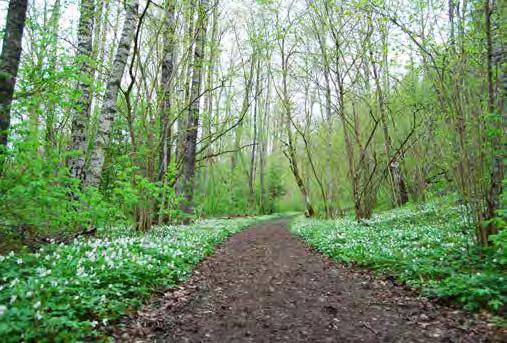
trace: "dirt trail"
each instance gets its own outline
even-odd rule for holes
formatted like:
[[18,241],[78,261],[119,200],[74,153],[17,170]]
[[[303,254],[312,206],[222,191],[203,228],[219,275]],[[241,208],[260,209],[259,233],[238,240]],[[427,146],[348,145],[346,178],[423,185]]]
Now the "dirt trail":
[[485,324],[450,308],[439,306],[427,300],[420,299],[389,281],[375,278],[371,274],[339,265],[306,247],[303,242],[293,237],[287,230],[287,221],[280,220],[255,226],[232,237],[218,251],[199,266],[190,280],[180,287],[159,296],[139,312],[124,320],[121,327],[113,333],[119,341],[196,342],[417,342],[469,342],[498,341],[498,338],[487,338],[488,329]]

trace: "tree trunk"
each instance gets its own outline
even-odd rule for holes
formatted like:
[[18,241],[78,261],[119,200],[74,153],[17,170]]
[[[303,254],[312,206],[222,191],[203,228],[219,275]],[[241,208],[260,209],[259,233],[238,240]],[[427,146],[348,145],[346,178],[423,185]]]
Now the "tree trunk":
[[308,190],[305,184],[300,172],[294,143],[292,135],[290,120],[287,118],[287,122],[288,148],[288,152],[286,155],[288,158],[291,170],[296,181],[296,183],[302,195],[304,203],[306,217],[314,217],[315,213],[313,206],[311,203]]
[[238,118],[240,122],[237,126],[235,133],[235,140],[234,144],[235,152],[231,156],[231,170],[233,173],[237,166],[238,158],[242,158],[241,151],[240,149],[243,130],[243,120],[247,113],[250,107],[250,102],[251,90],[253,86],[253,74],[255,66],[255,62],[256,58],[255,52],[253,52],[251,58],[250,63],[249,74],[244,73],[245,83],[246,81],[245,89],[245,93],[242,104],[240,116],[242,117]]
[[[206,92],[207,90],[206,102],[207,114],[205,124],[203,121],[203,135],[206,141],[204,144],[208,144],[209,145],[206,150],[206,155],[211,156],[213,155],[213,145],[207,143],[212,141],[213,130],[214,94],[211,90],[215,81],[216,64],[218,60],[219,36],[219,0],[214,0],[212,14],[211,33],[209,41],[209,51],[206,84]],[[206,161],[206,167],[204,173],[204,177],[203,188],[205,192],[208,190],[209,183],[212,178],[213,159],[209,157]],[[215,119],[219,120],[220,108],[220,99],[223,89],[221,88],[216,100],[217,106]]]
[[[497,211],[502,208],[501,197],[503,189],[503,184],[505,169],[504,160],[505,162],[507,148],[505,140],[507,136],[507,127],[505,123],[507,122],[507,46],[500,46],[499,51],[499,83],[500,85],[497,110],[499,118],[495,122],[495,127],[493,128],[496,132],[493,136],[491,144],[493,153],[489,191],[487,197],[487,212],[485,217],[489,222],[483,231],[481,244],[488,245],[490,235],[498,233],[498,228],[493,219],[498,215]],[[494,103],[493,74],[493,48],[491,26],[491,20],[492,8],[489,0],[485,0],[485,10],[487,45],[488,93],[488,110],[493,113],[495,109]],[[502,5],[505,7],[500,9],[500,14],[505,9],[506,5]]]
[[175,29],[175,4],[173,0],[168,1],[165,26],[166,24],[166,31],[164,37],[163,60],[161,76],[162,96],[162,104],[160,122],[160,143],[158,180],[163,181],[166,175],[171,156],[170,144],[171,130],[171,116],[172,104],[171,100],[172,92],[172,79],[174,67]]
[[27,7],[27,0],[11,0],[9,3],[4,34],[2,52],[0,56],[0,148],[6,148],[8,140],[8,131],[10,127],[10,111],[20,60],[22,49],[22,40],[25,23]]
[[[194,176],[195,174],[196,150],[199,120],[199,111],[200,97],[203,69],[204,53],[207,24],[207,20],[208,0],[200,0],[198,11],[197,32],[194,53],[193,70],[190,94],[191,103],[187,115],[186,124],[183,138],[182,153],[182,172],[176,183],[176,192],[183,198],[180,204],[180,209],[186,214],[192,214],[193,210]],[[188,222],[189,218],[183,219]]]
[[[398,207],[408,202],[408,195],[403,175],[397,157],[392,155],[392,144],[387,122],[387,115],[385,94],[388,90],[387,73],[384,71],[384,89],[382,89],[379,72],[377,68],[374,56],[372,51],[370,51],[371,62],[376,88],[376,92],[381,123],[383,131],[384,141],[384,146],[387,162],[387,167],[393,194],[394,205]],[[387,68],[387,37],[383,33],[383,52],[384,68]]]
[[340,117],[342,124],[343,129],[345,146],[348,164],[348,172],[351,182],[355,213],[358,220],[364,218],[363,207],[361,204],[361,197],[359,186],[359,179],[355,164],[354,157],[354,150],[350,136],[349,128],[348,130],[347,125],[347,121],[345,116],[344,107],[344,94],[343,90],[341,86],[341,81],[338,81],[339,87],[339,109],[338,113]]
[[[48,30],[51,32],[51,36],[54,37],[49,43],[47,50],[50,56],[48,60],[48,67],[51,69],[55,69],[57,64],[58,44],[58,37],[59,25],[61,14],[61,0],[56,0],[51,11],[51,16],[49,20]],[[50,100],[46,106],[49,106],[46,111],[45,120],[45,139],[44,152],[48,158],[57,144],[56,140],[57,138],[55,125],[56,103]]]
[[296,146],[293,138],[291,126],[292,126],[291,100],[289,96],[288,87],[288,65],[290,54],[286,54],[285,49],[285,36],[280,46],[281,50],[282,70],[282,90],[281,99],[283,103],[285,122],[287,137],[287,152],[284,152],[289,162],[294,178],[303,198],[305,210],[305,216],[310,217],[314,216],[315,212],[309,196],[309,192],[301,174],[298,163],[296,151]]
[[[188,54],[184,60],[184,71],[185,77],[182,77],[182,86],[184,90],[182,95],[185,106],[189,106],[192,100],[191,96],[192,76],[192,60],[195,42],[197,38],[194,34],[199,33],[196,24],[195,14],[196,8],[196,0],[190,0],[185,3],[185,29],[186,35],[182,41],[189,47],[185,50]],[[178,164],[183,160],[183,154],[186,130],[187,126],[186,120],[188,116],[183,115],[179,115],[177,119],[177,124],[178,132],[177,130],[175,158]]]
[[[160,142],[159,157],[158,174],[157,178],[164,186],[167,185],[167,173],[171,158],[172,119],[171,115],[172,107],[173,77],[174,67],[175,31],[176,27],[175,16],[175,4],[173,0],[168,0],[167,5],[165,23],[163,54],[163,59],[161,75],[162,98],[162,102],[160,118]],[[158,204],[158,223],[161,224],[169,219],[162,212],[166,206],[166,194],[164,193]]]
[[82,76],[76,87],[80,95],[72,114],[70,150],[77,154],[69,158],[68,164],[71,176],[79,180],[80,182],[84,180],[85,176],[86,151],[87,147],[87,129],[89,120],[92,95],[90,82],[86,78],[93,78],[93,72],[90,65],[90,60],[92,57],[92,48],[94,21],[94,13],[95,7],[94,0],[82,0],[80,6],[80,18],[78,28],[78,46],[79,68]]
[[[322,59],[325,89],[325,109],[326,131],[326,169],[325,176],[327,189],[326,196],[323,200],[327,209],[326,216],[328,219],[334,215],[334,189],[332,168],[331,159],[333,155],[333,148],[332,143],[333,129],[332,106],[331,83],[331,74],[329,57],[327,49],[327,45],[325,40],[320,32],[321,28],[317,26],[317,23],[313,22],[314,31],[318,41]],[[341,211],[338,205],[338,212],[342,212]],[[322,21],[321,24],[325,24]]]
[[257,135],[258,129],[257,125],[259,104],[258,101],[260,82],[260,58],[258,58],[257,61],[256,75],[255,92],[254,106],[253,117],[253,139],[250,160],[249,178],[248,182],[249,188],[249,200],[253,206],[253,204],[255,201],[255,192],[254,187],[256,171],[256,158],[257,148],[256,150],[257,142]]
[[124,25],[115,57],[112,68],[112,72],[106,88],[105,98],[99,119],[98,130],[95,141],[95,145],[92,151],[90,159],[90,168],[85,180],[86,185],[97,187],[99,186],[105,159],[105,152],[110,140],[111,128],[117,112],[117,102],[118,94],[120,90],[121,82],[130,52],[136,28],[138,7],[139,1],[135,0],[125,6],[126,14]]
[[264,112],[260,122],[260,138],[261,142],[259,162],[259,178],[260,183],[259,206],[260,211],[263,215],[266,211],[266,201],[265,197],[266,191],[265,175],[266,163],[267,148],[268,142],[267,134],[270,129],[269,113],[270,109],[271,83],[271,79],[270,75],[271,71],[271,61],[268,61],[267,82],[265,97],[264,102]]

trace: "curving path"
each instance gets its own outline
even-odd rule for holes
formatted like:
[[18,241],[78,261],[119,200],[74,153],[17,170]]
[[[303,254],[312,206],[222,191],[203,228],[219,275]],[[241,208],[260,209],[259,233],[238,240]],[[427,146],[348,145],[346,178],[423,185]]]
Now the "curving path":
[[488,327],[483,323],[455,310],[441,306],[420,298],[390,281],[373,277],[370,273],[336,264],[310,249],[301,241],[293,237],[287,229],[287,219],[257,225],[233,236],[216,253],[197,268],[190,280],[181,286],[157,297],[147,306],[123,322],[113,333],[117,341],[196,342],[445,342],[486,342],[500,340],[488,335]]

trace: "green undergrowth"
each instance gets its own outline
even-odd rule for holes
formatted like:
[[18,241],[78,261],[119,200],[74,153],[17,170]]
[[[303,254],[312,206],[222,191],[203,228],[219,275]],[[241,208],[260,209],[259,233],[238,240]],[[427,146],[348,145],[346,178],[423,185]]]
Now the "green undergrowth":
[[344,218],[336,220],[324,220],[299,218],[292,222],[291,230],[321,252],[339,261],[357,264],[393,276],[410,287],[421,290],[424,295],[437,297],[459,303],[469,310],[487,309],[492,312],[505,315],[507,299],[507,234],[505,230],[494,238],[494,246],[487,249],[479,249],[474,241],[470,226],[466,222],[463,209],[440,202],[432,202],[424,205],[401,208],[375,215],[372,219],[359,223],[352,218]]
[[196,264],[212,252],[217,245],[233,234],[256,222],[274,218],[274,216],[250,218],[204,220],[189,226],[166,226],[158,227],[145,234],[125,228],[99,231],[98,238],[77,239],[71,244],[48,244],[35,253],[0,255],[0,335],[2,342],[36,341],[63,342],[103,337],[96,329],[119,317],[129,309],[140,305],[157,289],[170,287],[185,278]]

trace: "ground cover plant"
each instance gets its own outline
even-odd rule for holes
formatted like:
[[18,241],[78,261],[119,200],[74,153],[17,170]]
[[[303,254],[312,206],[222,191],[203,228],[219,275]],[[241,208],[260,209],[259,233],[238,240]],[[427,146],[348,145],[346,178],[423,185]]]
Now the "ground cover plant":
[[485,308],[495,312],[505,314],[507,298],[507,247],[504,233],[495,237],[493,245],[487,249],[480,249],[472,239],[463,209],[458,206],[448,205],[441,201],[434,201],[420,206],[410,206],[389,211],[375,215],[370,219],[359,222],[352,218],[345,218],[334,220],[304,219],[298,218],[291,225],[292,232],[306,240],[311,245],[323,253],[339,261],[350,262],[393,276],[411,287],[422,290],[424,294],[452,300],[462,304],[466,309],[473,310]]
[[[0,342],[4,336],[15,339],[69,341],[91,336],[129,307],[142,302],[155,287],[174,284],[219,241],[247,222],[211,222],[219,228],[207,230],[202,221],[186,229],[160,225],[188,224],[203,218],[257,216],[296,211],[311,219],[296,221],[292,229],[322,251],[342,261],[358,263],[393,276],[424,293],[463,304],[468,309],[505,313],[507,244],[506,146],[507,96],[507,1],[483,0],[312,0],[0,0]],[[349,307],[346,314],[358,315],[358,308]]]
[[213,251],[214,247],[232,234],[241,230],[255,222],[271,217],[266,216],[257,218],[215,219],[204,220],[188,226],[163,226],[155,228],[148,233],[142,233],[126,228],[110,229],[99,232],[99,238],[77,239],[70,244],[48,244],[35,253],[19,254],[13,253],[0,257],[0,336],[3,341],[73,341],[98,335],[97,328],[117,318],[129,308],[139,305],[156,289],[170,287],[185,277],[193,266]]

